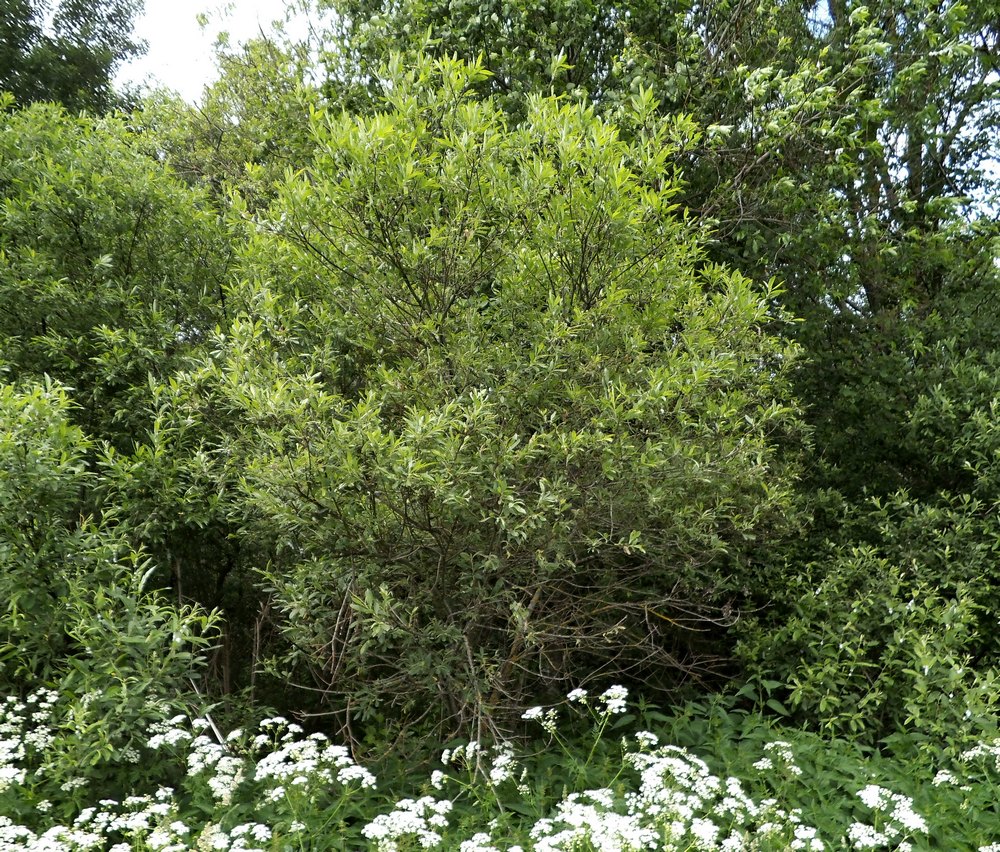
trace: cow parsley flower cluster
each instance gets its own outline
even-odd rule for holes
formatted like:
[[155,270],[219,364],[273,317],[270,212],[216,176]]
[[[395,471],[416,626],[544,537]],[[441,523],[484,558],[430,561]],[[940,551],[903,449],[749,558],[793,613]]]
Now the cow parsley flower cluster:
[[659,742],[659,737],[654,733],[647,731],[639,731],[633,736],[641,749],[648,749],[655,748]]
[[788,840],[788,848],[818,852],[826,848],[813,827],[802,824],[800,815],[794,811],[783,811],[774,800],[755,802],[737,778],[722,779],[712,774],[705,762],[681,748],[667,745],[647,753],[631,753],[625,759],[640,772],[639,790],[626,796],[629,810],[660,826],[677,848],[685,848],[684,843],[692,844],[694,848],[742,849],[752,836],[767,836]]
[[605,712],[610,715],[618,715],[626,712],[628,692],[626,688],[620,685],[616,685],[609,688],[598,697],[605,704]]
[[557,712],[553,707],[547,710],[540,706],[531,707],[520,716],[525,721],[537,721],[545,731],[551,735],[555,735],[557,731]]
[[375,842],[377,852],[397,852],[400,848],[399,840],[409,837],[414,837],[423,849],[439,848],[443,840],[440,831],[448,826],[447,814],[452,810],[453,804],[448,800],[437,800],[429,796],[417,800],[405,799],[398,802],[390,813],[380,815],[366,825],[362,832],[365,837]]
[[764,748],[765,756],[753,763],[753,767],[763,772],[779,769],[783,772],[796,776],[802,776],[802,769],[795,763],[793,751],[789,743],[780,740],[765,744]]
[[509,745],[505,744],[498,747],[495,751],[489,773],[490,782],[495,786],[500,785],[514,776],[518,766],[513,749]]
[[898,848],[904,848],[904,844],[909,845],[904,838],[911,836],[915,833],[927,833],[928,829],[925,819],[914,811],[912,799],[903,795],[894,793],[877,785],[868,785],[857,793],[864,804],[876,813],[883,824],[881,830],[867,824],[855,822],[848,828],[848,838],[854,849],[869,849],[880,848],[894,844]]
[[50,725],[52,708],[58,696],[53,690],[42,689],[29,696],[25,702],[13,697],[7,697],[0,706],[0,794],[9,787],[24,784],[27,778],[27,770],[24,765],[30,754],[43,752],[53,742],[54,734]]
[[290,732],[285,735],[277,748],[258,762],[254,774],[255,781],[278,782],[278,787],[287,784],[301,786],[316,784],[327,787],[333,785],[347,786],[355,783],[362,788],[374,788],[376,784],[375,776],[355,763],[346,747],[331,743],[323,734],[315,733],[302,740],[294,738],[294,733]]
[[483,750],[478,741],[473,740],[463,746],[459,746],[454,749],[447,749],[443,751],[440,759],[442,764],[446,765],[473,767],[478,765],[478,757]]
[[982,761],[988,765],[992,765],[994,771],[1000,773],[1000,738],[989,743],[982,743],[972,748],[965,751],[961,754],[960,759],[963,763],[970,763],[974,761]]
[[154,723],[149,728],[150,735],[147,742],[148,747],[154,750],[160,749],[166,746],[176,746],[191,741],[193,737],[192,733],[186,728],[187,717],[183,715],[177,715],[168,720]]
[[620,850],[656,849],[658,832],[652,827],[644,825],[636,814],[616,813],[614,797],[609,790],[591,790],[571,794],[559,803],[553,816],[536,822],[530,834],[535,852],[556,852],[563,849],[592,848],[601,852],[613,852]]

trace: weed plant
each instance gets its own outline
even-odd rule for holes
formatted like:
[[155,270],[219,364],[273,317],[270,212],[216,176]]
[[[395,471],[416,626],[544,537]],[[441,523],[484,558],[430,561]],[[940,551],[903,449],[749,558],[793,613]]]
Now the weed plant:
[[438,766],[415,785],[376,777],[356,762],[349,750],[280,717],[263,719],[254,730],[235,729],[224,736],[209,719],[174,716],[147,726],[144,749],[121,755],[122,762],[146,768],[147,787],[88,802],[88,767],[60,765],[60,756],[73,753],[63,712],[71,705],[45,689],[20,700],[10,697],[0,705],[0,849],[18,852],[237,850],[269,852],[371,849],[380,852],[435,849],[464,852],[678,850],[968,849],[989,852],[1000,850],[1000,741],[982,743],[942,766],[898,764],[845,742],[776,726],[759,716],[719,704],[699,705],[669,717],[642,705],[630,707],[626,690],[614,685],[596,697],[575,689],[561,706],[528,708],[522,718],[538,735],[522,744],[467,742],[442,751]]

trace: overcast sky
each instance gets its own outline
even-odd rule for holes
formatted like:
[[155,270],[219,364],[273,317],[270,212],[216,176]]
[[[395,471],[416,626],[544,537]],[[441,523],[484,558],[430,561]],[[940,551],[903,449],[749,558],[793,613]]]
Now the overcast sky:
[[[149,79],[176,91],[191,103],[200,97],[204,85],[215,77],[211,50],[219,30],[229,31],[232,41],[241,41],[258,34],[261,26],[267,30],[271,21],[284,17],[285,0],[239,0],[226,4],[216,0],[145,0],[145,13],[137,23],[135,35],[148,43],[148,53],[120,70],[117,78],[120,83],[141,83]],[[204,30],[198,24],[199,13],[207,13],[211,19],[208,28]]]

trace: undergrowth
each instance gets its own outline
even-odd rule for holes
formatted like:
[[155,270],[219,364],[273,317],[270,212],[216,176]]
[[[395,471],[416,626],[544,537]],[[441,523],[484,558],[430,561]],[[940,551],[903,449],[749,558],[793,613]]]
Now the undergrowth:
[[380,850],[438,849],[465,852],[669,850],[904,849],[1000,850],[1000,741],[984,742],[949,759],[944,746],[939,761],[898,762],[843,739],[829,739],[787,728],[723,702],[694,705],[668,715],[640,703],[629,705],[626,689],[614,685],[598,696],[575,689],[561,705],[526,709],[523,721],[536,736],[518,743],[466,742],[441,751],[439,762],[417,783],[406,769],[386,766],[378,779],[344,748],[281,717],[264,719],[253,729],[221,732],[210,719],[176,715],[151,724],[144,733],[144,746],[118,755],[134,779],[138,766],[148,783],[110,796],[93,791],[88,767],[63,761],[72,751],[72,727],[62,715],[71,705],[51,690],[5,700],[0,711],[0,848],[14,852],[237,850]]

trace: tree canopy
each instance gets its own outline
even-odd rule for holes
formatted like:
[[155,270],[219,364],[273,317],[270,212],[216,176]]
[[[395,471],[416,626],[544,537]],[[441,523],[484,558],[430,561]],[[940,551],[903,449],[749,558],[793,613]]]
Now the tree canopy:
[[101,114],[123,103],[120,96],[113,88],[113,76],[119,65],[143,51],[143,45],[135,41],[132,34],[133,25],[143,6],[142,0],[103,0],[97,3],[86,0],[62,0],[53,7],[35,0],[3,0],[0,4],[0,90],[12,93],[19,102],[56,101],[72,111],[85,110]]

